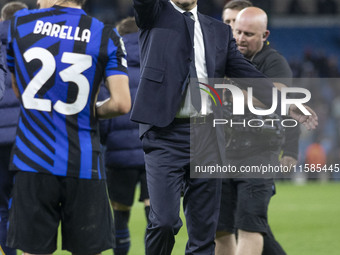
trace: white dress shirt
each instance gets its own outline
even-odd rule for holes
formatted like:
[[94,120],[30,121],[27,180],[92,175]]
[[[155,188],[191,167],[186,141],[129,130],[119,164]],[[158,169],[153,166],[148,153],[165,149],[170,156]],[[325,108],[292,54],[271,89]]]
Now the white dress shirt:
[[[208,76],[207,71],[205,55],[205,50],[203,36],[201,26],[198,18],[197,9],[197,4],[190,12],[192,13],[195,22],[194,33],[194,43],[195,63],[196,71],[199,81],[207,83]],[[208,94],[200,90],[201,94],[201,98],[202,104],[200,113],[199,114],[193,106],[192,107],[191,100],[190,89],[186,89],[186,94],[182,102],[179,110],[176,115],[176,118],[182,118],[202,116],[202,112],[207,114],[212,113],[211,106],[211,102],[208,98]],[[170,0],[170,2],[174,7],[178,11],[182,13],[187,12],[176,5]],[[203,85],[199,86],[206,89]]]

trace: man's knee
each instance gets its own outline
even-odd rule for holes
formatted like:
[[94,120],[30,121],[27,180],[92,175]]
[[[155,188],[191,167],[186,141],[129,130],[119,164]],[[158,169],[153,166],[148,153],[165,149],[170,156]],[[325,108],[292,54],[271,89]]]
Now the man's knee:
[[174,235],[175,234],[175,230],[174,226],[170,225],[162,225],[158,227],[160,232],[163,234],[170,234]]
[[158,219],[155,223],[155,221],[152,221],[152,217],[150,217],[151,224],[151,228],[156,228],[163,234],[169,234],[176,235],[181,227],[182,226],[182,222],[180,218],[178,216],[177,218],[171,217],[162,217],[162,219]]

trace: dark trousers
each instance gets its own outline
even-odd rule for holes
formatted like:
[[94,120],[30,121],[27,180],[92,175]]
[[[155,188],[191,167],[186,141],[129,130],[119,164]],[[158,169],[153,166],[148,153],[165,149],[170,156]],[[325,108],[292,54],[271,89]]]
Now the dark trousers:
[[[216,136],[213,129],[208,124],[196,125],[191,128],[189,123],[179,124],[175,122],[164,128],[158,128],[154,127],[145,134],[142,141],[145,154],[147,181],[149,191],[151,208],[149,216],[151,223],[148,225],[146,239],[146,255],[167,255],[171,253],[175,241],[174,237],[182,226],[182,222],[179,216],[181,194],[184,190],[184,196],[183,205],[186,218],[189,239],[187,243],[185,254],[214,254],[214,250],[215,246],[214,241],[218,218],[220,202],[221,188],[221,179],[196,179],[190,178],[190,163],[200,164],[204,165],[215,164],[219,161],[219,154],[216,143]],[[190,133],[192,138],[195,138],[190,147]]]
[[16,250],[7,247],[6,244],[7,233],[8,211],[8,207],[9,199],[11,191],[13,184],[13,173],[9,172],[9,165],[11,149],[11,145],[7,145],[3,146],[0,146],[0,245],[6,255],[12,255],[16,254]]

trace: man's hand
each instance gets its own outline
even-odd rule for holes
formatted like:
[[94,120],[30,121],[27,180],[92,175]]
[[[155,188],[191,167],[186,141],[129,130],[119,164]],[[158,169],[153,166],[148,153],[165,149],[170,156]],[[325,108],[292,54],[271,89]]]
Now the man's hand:
[[294,158],[290,156],[283,156],[280,161],[281,165],[287,167],[289,167],[289,170],[291,170],[291,168],[297,164],[297,160]]
[[304,115],[299,108],[295,105],[290,105],[289,110],[289,114],[292,118],[296,120],[300,123],[304,125],[308,130],[314,129],[317,127],[318,123],[318,118],[316,113],[309,107],[305,105],[303,106],[312,114],[310,115]]

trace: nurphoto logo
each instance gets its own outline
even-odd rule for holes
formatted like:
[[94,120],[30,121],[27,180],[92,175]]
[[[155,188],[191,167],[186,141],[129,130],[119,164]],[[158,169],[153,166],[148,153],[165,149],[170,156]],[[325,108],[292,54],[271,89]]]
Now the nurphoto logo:
[[[213,119],[213,127],[220,125],[228,125],[232,127],[237,125],[240,126],[252,128],[258,128],[267,125],[275,126],[275,124],[279,123],[285,128],[298,126],[298,121],[288,118],[282,118],[278,115],[275,115],[279,118],[269,118],[275,114],[278,106],[278,90],[276,87],[272,88],[272,104],[269,109],[265,109],[254,106],[253,95],[253,88],[248,87],[246,91],[247,97],[247,101],[245,104],[245,96],[242,89],[232,84],[215,84],[214,87],[205,83],[199,82],[199,83],[207,88],[199,88],[209,94],[216,106],[217,105],[215,96],[223,107],[223,104],[221,98],[215,89],[227,90],[231,94],[232,108],[232,116],[245,116],[246,112],[254,114],[260,118],[245,118],[243,119],[237,118],[237,120],[231,118],[229,119]],[[304,88],[294,87],[281,87],[281,99],[280,103],[281,107],[280,112],[281,117],[284,116],[288,116],[288,110],[290,105],[294,105],[305,115],[311,115],[304,105],[306,103],[310,101],[311,97],[310,91]],[[288,98],[289,94],[299,95],[299,98]],[[202,107],[202,114],[206,115],[207,107]],[[204,104],[208,103],[207,98],[201,102]]]

